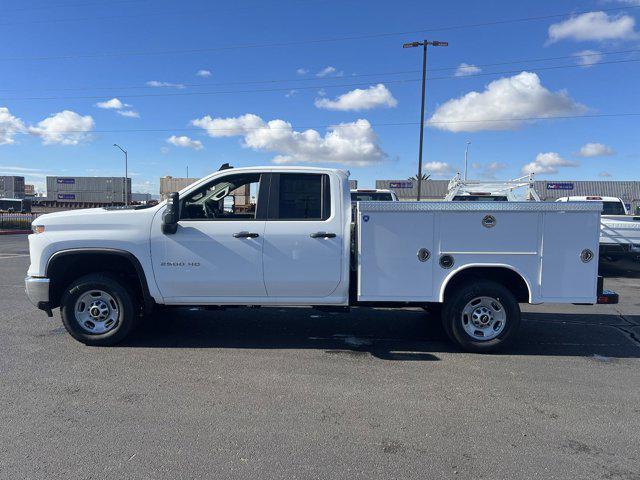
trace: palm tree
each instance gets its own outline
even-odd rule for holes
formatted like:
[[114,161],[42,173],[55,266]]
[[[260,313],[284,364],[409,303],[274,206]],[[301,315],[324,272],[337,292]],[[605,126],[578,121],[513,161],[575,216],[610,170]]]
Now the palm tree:
[[[423,172],[421,180],[422,179],[424,181],[429,179],[431,175],[429,174],[424,174]],[[415,181],[419,180],[417,175],[414,176],[408,178],[410,179],[407,180]]]

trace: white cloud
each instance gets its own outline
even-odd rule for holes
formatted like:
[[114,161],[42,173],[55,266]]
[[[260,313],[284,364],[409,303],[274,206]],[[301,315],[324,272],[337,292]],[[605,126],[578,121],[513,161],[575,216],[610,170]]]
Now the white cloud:
[[243,136],[243,146],[258,151],[273,152],[278,154],[271,160],[275,163],[333,163],[351,166],[369,166],[385,160],[389,157],[378,144],[378,139],[369,122],[363,118],[351,123],[346,123],[330,126],[323,137],[317,130],[310,129],[300,132],[293,130],[290,123],[277,119],[266,122],[255,114],[246,114],[236,118],[212,118],[208,115],[190,123],[206,130],[210,137],[222,137]]
[[203,149],[203,145],[201,141],[197,140],[194,140],[187,136],[178,136],[172,135],[174,136],[169,137],[166,141],[171,144],[178,147],[191,148],[197,150]]
[[635,19],[628,15],[609,15],[602,11],[594,11],[585,13],[572,17],[565,21],[553,24],[549,27],[547,44],[551,44],[564,39],[569,39],[577,41],[596,41],[630,39],[636,38],[637,34],[634,29],[635,27]]
[[474,65],[465,63],[461,63],[456,70],[455,74],[453,74],[457,77],[471,75],[479,73],[483,70],[480,68]]
[[309,69],[300,67],[296,71],[296,73],[299,75],[305,75],[309,73]]
[[562,158],[557,152],[548,152],[546,153],[539,153],[536,157],[534,161],[527,164],[522,168],[522,173],[525,174],[533,173],[540,174],[542,173],[547,174],[553,174],[557,173],[559,167],[577,167],[579,163]]
[[398,103],[389,90],[382,83],[365,89],[356,89],[339,96],[334,100],[326,98],[319,98],[315,100],[315,107],[332,110],[349,111],[367,110],[379,107],[395,107]]
[[342,76],[343,72],[342,71],[338,71],[335,67],[331,66],[327,66],[321,70],[317,73],[316,74],[317,77],[338,76]]
[[209,77],[213,74],[212,73],[210,70],[202,69],[196,73],[197,76],[207,78],[205,77]]
[[0,107],[0,145],[14,144],[15,142],[14,138],[16,134],[26,131],[25,126],[22,120],[12,115],[7,107]]
[[117,113],[118,114],[124,117],[136,118],[140,118],[140,114],[136,111],[132,110],[118,110]]
[[431,162],[426,162],[424,165],[424,171],[431,174],[436,175],[446,175],[452,173],[453,169],[448,163],[444,162],[436,161]]
[[285,95],[285,97],[289,98],[295,96],[298,92],[299,91],[295,89],[294,89],[289,90]]
[[120,99],[116,98],[111,99],[103,102],[99,102],[95,104],[96,107],[104,109],[115,110],[117,114],[126,117],[136,118],[140,118],[140,114],[138,112],[131,109],[125,110],[123,109],[131,107],[131,105],[124,103]]
[[610,173],[606,171],[603,171],[598,174],[600,178],[607,178],[612,177],[611,173]]
[[130,107],[131,106],[123,102],[117,98],[113,98],[111,99],[103,102],[99,102],[95,104],[96,107],[104,109],[111,109],[118,110],[122,109],[126,107]]
[[574,55],[577,57],[577,64],[586,67],[590,67],[598,63],[602,60],[602,55],[600,52],[592,50],[585,50],[578,52]]
[[610,147],[601,143],[588,143],[583,145],[579,151],[575,155],[582,157],[590,157],[609,156],[615,154],[614,150]]
[[182,89],[185,88],[185,85],[178,83],[165,82],[163,81],[152,80],[147,82],[146,81],[146,85],[152,87],[156,87],[160,88],[165,87]]
[[71,145],[77,145],[82,142],[90,139],[89,132],[94,129],[95,125],[93,118],[90,115],[82,116],[75,112],[66,110],[51,115],[34,126],[29,127],[29,132],[34,135],[41,137],[44,145],[52,144]]
[[499,79],[489,83],[483,92],[472,91],[459,98],[451,99],[440,106],[428,121],[430,125],[436,128],[453,132],[514,129],[524,124],[526,118],[545,118],[568,115],[582,114],[587,110],[585,106],[575,102],[564,91],[552,92],[543,87],[537,73],[522,72],[514,76]]

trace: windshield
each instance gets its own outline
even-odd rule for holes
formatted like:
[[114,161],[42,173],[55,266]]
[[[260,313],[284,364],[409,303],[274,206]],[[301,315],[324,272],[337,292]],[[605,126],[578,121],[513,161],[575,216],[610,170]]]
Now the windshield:
[[453,198],[453,201],[507,201],[507,196],[475,195],[458,195]]
[[614,201],[604,201],[603,204],[602,215],[625,215],[624,205],[620,202]]
[[392,194],[389,192],[351,192],[351,202],[364,201],[393,201]]

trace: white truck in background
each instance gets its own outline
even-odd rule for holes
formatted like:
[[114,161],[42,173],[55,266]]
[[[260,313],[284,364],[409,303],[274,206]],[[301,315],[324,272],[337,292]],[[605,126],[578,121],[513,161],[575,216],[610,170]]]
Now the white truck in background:
[[596,196],[570,196],[557,199],[556,202],[572,202],[576,201],[585,202],[602,202],[600,240],[599,253],[602,266],[622,266],[627,268],[640,269],[640,216],[633,216],[629,214],[623,201],[619,197]]
[[36,218],[29,240],[30,264],[25,281],[27,297],[49,315],[59,306],[64,327],[76,339],[88,345],[111,345],[122,341],[139,325],[142,314],[151,317],[144,328],[153,328],[154,306],[309,306],[325,308],[359,306],[407,307],[442,304],[441,322],[450,338],[466,351],[487,352],[504,346],[514,339],[520,323],[520,303],[616,303],[617,295],[603,291],[597,272],[600,203],[590,202],[547,203],[531,202],[358,202],[355,228],[351,229],[351,201],[347,171],[302,167],[255,167],[221,170],[174,194],[157,206],[128,209],[101,208],[53,213]]

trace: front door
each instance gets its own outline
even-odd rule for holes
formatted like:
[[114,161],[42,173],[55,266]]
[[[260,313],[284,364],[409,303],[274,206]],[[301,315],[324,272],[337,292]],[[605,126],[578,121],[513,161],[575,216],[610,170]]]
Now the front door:
[[262,175],[258,173],[230,173],[213,180],[204,186],[180,199],[180,220],[175,234],[161,234],[161,215],[156,215],[153,226],[151,249],[154,272],[160,292],[168,303],[231,302],[234,297],[266,297],[266,291],[263,276],[262,256],[265,222],[260,203],[269,191],[262,192],[260,187]]
[[284,298],[317,298],[330,296],[341,281],[343,250],[343,236],[342,213],[337,206],[339,202],[331,200],[331,191],[338,191],[337,178],[333,179],[335,186],[331,187],[331,179],[328,174],[272,173],[271,180],[269,203],[264,236],[264,276],[268,296]]

